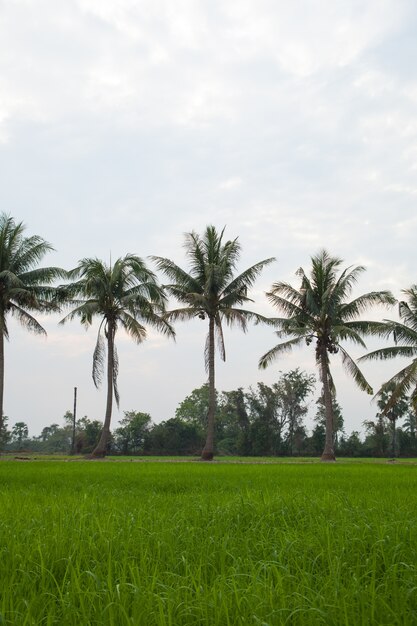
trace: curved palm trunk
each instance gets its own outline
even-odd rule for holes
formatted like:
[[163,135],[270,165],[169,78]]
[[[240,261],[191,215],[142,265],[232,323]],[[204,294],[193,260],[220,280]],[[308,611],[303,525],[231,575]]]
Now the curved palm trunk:
[[113,393],[113,380],[114,358],[114,331],[112,326],[110,323],[108,327],[107,346],[107,354],[108,358],[107,363],[107,398],[105,418],[99,441],[97,445],[91,454],[92,457],[99,458],[103,458],[106,454],[107,447],[110,436],[110,426],[112,413]]
[[336,461],[334,450],[334,418],[332,397],[329,380],[329,373],[326,349],[325,347],[321,347],[320,358],[321,377],[322,379],[326,421],[326,434],[324,450],[321,457],[321,461]]
[[201,455],[201,459],[207,461],[212,461],[214,454],[214,437],[215,415],[216,404],[215,389],[215,353],[214,330],[214,318],[210,317],[209,324],[209,404],[207,416],[207,429],[206,442]]

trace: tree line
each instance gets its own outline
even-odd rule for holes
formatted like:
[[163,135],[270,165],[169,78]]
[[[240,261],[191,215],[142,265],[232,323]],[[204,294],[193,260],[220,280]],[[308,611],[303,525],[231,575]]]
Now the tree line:
[[[111,444],[111,422],[113,399],[119,404],[117,381],[119,368],[116,345],[116,333],[121,327],[139,345],[146,337],[147,327],[151,326],[168,337],[175,337],[174,322],[198,318],[207,322],[208,329],[204,353],[208,382],[208,399],[201,459],[212,460],[215,451],[217,406],[218,402],[215,383],[215,347],[217,343],[221,358],[226,359],[223,325],[238,326],[246,333],[249,322],[266,324],[274,328],[280,342],[260,358],[259,367],[264,368],[281,355],[297,346],[313,344],[321,384],[325,431],[322,460],[331,461],[335,459],[336,392],[330,366],[330,355],[339,354],[346,370],[362,390],[372,394],[373,390],[357,364],[348,353],[344,344],[349,341],[366,349],[364,337],[377,336],[393,341],[395,345],[379,349],[365,355],[361,359],[390,359],[399,355],[411,358],[411,363],[387,381],[392,390],[382,412],[384,416],[392,416],[402,394],[411,392],[411,401],[415,406],[417,395],[417,286],[404,290],[405,300],[399,303],[400,322],[389,320],[380,322],[361,319],[363,313],[373,305],[392,306],[398,302],[390,291],[374,291],[349,300],[353,288],[365,268],[361,266],[342,268],[343,261],[323,250],[311,258],[310,273],[301,268],[296,273],[300,285],[296,287],[284,282],[275,282],[267,295],[269,301],[284,317],[267,318],[245,307],[252,301],[248,294],[263,269],[274,261],[273,257],[262,260],[240,273],[236,272],[241,250],[239,239],[225,240],[223,230],[208,225],[202,235],[194,232],[186,233],[184,245],[189,268],[184,269],[169,259],[157,256],[150,257],[169,282],[161,286],[156,275],[139,256],[130,253],[110,264],[95,258],[84,258],[70,271],[55,267],[38,267],[52,246],[39,236],[25,236],[25,226],[6,214],[0,215],[0,429],[4,429],[3,408],[4,376],[4,340],[8,338],[7,316],[12,315],[29,330],[43,334],[45,330],[34,317],[35,312],[54,312],[69,309],[61,324],[77,319],[88,328],[96,318],[99,324],[93,359],[92,378],[97,387],[105,379],[107,392],[103,424],[97,441],[90,452],[93,457],[104,457]],[[168,309],[168,296],[179,302],[176,308]],[[380,399],[385,391],[382,387],[376,394]]]
[[[282,373],[271,386],[261,382],[254,387],[216,393],[215,432],[215,451],[216,455],[263,456],[318,456],[324,447],[326,417],[323,395],[314,402],[312,397],[316,387],[315,377],[297,369]],[[158,424],[153,423],[150,414],[134,410],[126,411],[118,427],[111,431],[106,452],[113,455],[198,455],[204,442],[209,400],[208,383],[194,390],[178,406],[173,417]],[[335,451],[340,456],[392,457],[417,455],[417,417],[410,398],[403,394],[396,406],[396,415],[388,417],[383,411],[391,396],[392,387],[388,387],[379,400],[375,419],[364,421],[365,436],[361,437],[357,431],[346,433],[342,409],[338,402],[334,401],[335,422],[333,426]],[[2,433],[3,447],[13,452],[57,453],[68,454],[70,450],[78,454],[89,454],[94,448],[102,430],[102,422],[85,416],[77,420],[73,431],[73,414],[68,410],[63,417],[63,424],[54,423],[43,428],[39,436],[30,438],[27,424],[19,421],[9,431],[6,420]],[[306,428],[305,419],[308,411],[314,414],[314,426],[309,433]]]

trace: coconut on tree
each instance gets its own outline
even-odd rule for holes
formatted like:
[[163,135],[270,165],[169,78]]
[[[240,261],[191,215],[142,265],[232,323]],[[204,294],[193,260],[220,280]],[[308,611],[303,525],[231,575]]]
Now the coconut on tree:
[[17,222],[9,215],[1,212],[0,217],[0,433],[3,426],[4,370],[5,366],[4,347],[4,341],[9,339],[9,329],[8,320],[10,316],[14,318],[26,329],[37,334],[46,335],[46,331],[35,317],[33,313],[49,313],[57,310],[58,306],[54,303],[55,289],[52,285],[56,280],[65,276],[64,270],[56,267],[39,267],[45,255],[54,249],[49,243],[39,236],[25,236],[26,226],[21,222]]
[[275,259],[269,258],[259,262],[237,275],[236,270],[241,251],[241,246],[237,239],[224,241],[224,228],[220,232],[213,226],[209,224],[201,236],[195,232],[186,233],[184,245],[189,265],[189,270],[183,269],[169,259],[156,256],[152,257],[158,267],[168,278],[171,282],[165,286],[167,293],[174,297],[183,306],[169,311],[166,316],[170,321],[198,319],[208,322],[208,332],[204,351],[206,371],[208,372],[209,396],[206,441],[202,453],[202,460],[212,460],[214,453],[214,436],[216,399],[215,392],[215,347],[216,339],[222,361],[226,360],[223,330],[224,321],[229,326],[237,325],[246,333],[248,321],[261,322],[270,322],[266,318],[241,306],[253,301],[248,296],[248,291],[252,286],[264,267]]
[[391,305],[395,303],[395,297],[388,291],[378,291],[366,293],[350,301],[347,300],[359,277],[365,269],[363,266],[351,266],[341,270],[343,261],[339,258],[330,256],[326,249],[311,258],[311,269],[309,275],[301,267],[296,274],[300,280],[300,285],[296,288],[286,282],[275,282],[267,296],[269,300],[285,317],[275,318],[278,339],[288,338],[278,344],[261,357],[259,366],[264,369],[276,358],[297,346],[314,344],[316,363],[320,374],[326,418],[326,434],[325,445],[321,460],[326,461],[335,461],[334,442],[334,424],[333,403],[335,390],[330,368],[330,355],[339,353],[345,368],[360,388],[372,395],[372,389],[364,375],[342,344],[346,340],[366,349],[363,337],[371,335],[381,335],[381,322],[359,320],[365,309],[375,305]]
[[164,316],[166,301],[166,296],[155,275],[137,255],[128,254],[109,265],[96,258],[86,258],[81,260],[76,268],[67,273],[72,283],[61,287],[61,298],[74,309],[60,322],[64,323],[79,317],[82,324],[88,328],[96,317],[99,321],[96,346],[93,355],[92,375],[94,384],[98,387],[102,381],[104,367],[106,371],[107,398],[104,422],[100,438],[92,453],[92,457],[105,457],[109,439],[113,402],[113,396],[118,407],[119,401],[117,382],[119,367],[115,340],[117,331],[122,328],[137,344],[143,343],[147,335],[147,326],[151,326],[167,336],[174,337],[174,331]]

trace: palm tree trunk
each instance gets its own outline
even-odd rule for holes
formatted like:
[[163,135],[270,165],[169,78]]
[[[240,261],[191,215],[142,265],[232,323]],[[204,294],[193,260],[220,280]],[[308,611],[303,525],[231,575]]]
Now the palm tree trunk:
[[329,373],[326,348],[321,346],[320,361],[321,375],[323,387],[323,391],[326,420],[326,434],[324,450],[321,457],[321,461],[335,461],[334,444],[334,418],[332,397],[329,379]]
[[214,437],[215,415],[216,404],[215,389],[215,353],[214,330],[215,319],[210,316],[209,323],[209,404],[207,418],[207,432],[205,445],[200,458],[205,461],[212,461],[214,454]]
[[2,442],[1,436],[3,431],[4,420],[3,417],[3,405],[4,383],[4,339],[3,328],[0,327],[0,446]]
[[91,457],[97,458],[101,458],[105,457],[110,436],[110,426],[112,413],[113,393],[113,381],[114,359],[114,332],[112,324],[109,323],[107,331],[107,398],[105,418],[102,430],[98,444],[91,454]]

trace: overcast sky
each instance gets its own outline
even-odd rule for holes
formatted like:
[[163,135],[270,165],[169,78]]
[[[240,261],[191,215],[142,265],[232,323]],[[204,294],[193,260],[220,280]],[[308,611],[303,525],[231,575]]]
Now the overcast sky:
[[[295,271],[323,246],[350,264],[367,266],[357,290],[391,289],[397,297],[416,280],[417,182],[417,6],[414,0],[187,0],[0,0],[0,208],[26,224],[28,233],[41,235],[57,249],[44,263],[70,268],[82,257],[116,258],[127,253],[167,256],[184,266],[183,232],[202,231],[208,223],[225,228],[227,237],[238,237],[242,246],[241,269],[271,255],[277,258],[256,284],[253,309],[274,316],[264,294],[275,280],[287,280],[297,285]],[[5,411],[12,423],[24,420],[33,436],[72,408],[73,387],[78,386],[78,414],[101,420],[104,414],[105,390],[96,391],[91,380],[91,363],[97,327],[86,332],[77,322],[58,328],[58,318],[42,318],[49,338],[34,337],[12,324],[6,352]],[[207,380],[202,357],[207,325],[199,320],[178,326],[176,343],[152,333],[141,347],[118,335],[121,404],[113,423],[129,409],[149,412],[155,422],[173,417],[178,403]],[[306,348],[282,358],[263,372],[257,370],[258,357],[276,343],[272,330],[253,326],[246,336],[238,330],[226,331],[227,362],[217,366],[217,388],[227,390],[276,380],[280,372],[299,366],[314,372],[313,350]],[[344,375],[336,355],[331,362],[348,432],[376,413],[375,404]],[[367,364],[363,369],[375,389],[402,365],[395,361],[384,365]],[[395,313],[373,311],[370,316],[394,317]]]

